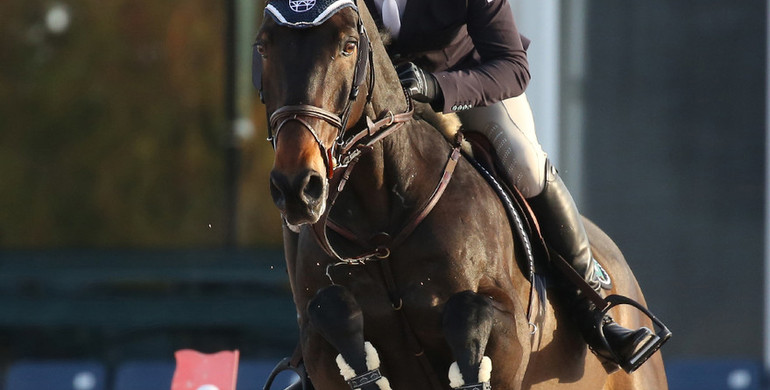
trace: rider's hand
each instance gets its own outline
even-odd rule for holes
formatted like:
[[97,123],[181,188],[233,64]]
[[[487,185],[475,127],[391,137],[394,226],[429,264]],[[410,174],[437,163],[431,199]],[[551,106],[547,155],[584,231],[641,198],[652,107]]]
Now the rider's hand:
[[401,84],[408,92],[413,99],[421,102],[432,103],[441,97],[441,89],[435,77],[431,73],[424,70],[410,62],[399,64],[396,68]]

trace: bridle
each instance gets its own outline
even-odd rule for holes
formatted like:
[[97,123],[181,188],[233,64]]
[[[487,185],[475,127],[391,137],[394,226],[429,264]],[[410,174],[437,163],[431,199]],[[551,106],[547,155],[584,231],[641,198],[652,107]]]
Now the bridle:
[[[296,121],[313,136],[318,146],[327,170],[327,178],[331,179],[334,175],[335,169],[349,165],[351,156],[345,156],[345,151],[349,150],[351,141],[356,142],[358,138],[354,136],[345,141],[345,136],[353,105],[358,99],[361,87],[366,79],[368,67],[369,81],[366,100],[366,104],[370,104],[375,81],[372,50],[370,41],[357,7],[351,7],[355,10],[357,17],[357,29],[359,36],[356,65],[354,71],[351,89],[342,112],[338,114],[317,106],[307,104],[282,106],[272,113],[269,120],[267,141],[276,149],[277,138],[283,126],[292,121]],[[319,119],[333,126],[337,131],[334,144],[328,147],[324,144],[315,128],[306,119],[313,118]],[[259,90],[262,99],[262,57],[255,47],[253,52],[254,66],[253,81]]]
[[[364,122],[348,137],[346,133],[353,105],[360,97],[360,89],[368,77],[369,82],[365,104],[370,105],[375,84],[374,59],[372,47],[355,0],[347,0],[342,7],[351,7],[356,13],[359,42],[351,89],[344,107],[339,114],[318,106],[306,104],[282,106],[270,114],[268,129],[269,134],[268,141],[276,148],[278,134],[288,122],[296,122],[312,135],[324,159],[330,188],[326,200],[326,210],[312,228],[317,241],[323,250],[340,264],[362,264],[372,258],[388,258],[391,247],[399,246],[431,211],[441,197],[449,182],[460,155],[460,138],[456,141],[434,190],[421,206],[417,207],[407,218],[399,230],[383,242],[376,244],[373,250],[351,257],[342,256],[333,249],[327,234],[327,226],[351,241],[357,242],[366,247],[370,247],[369,242],[363,242],[348,230],[329,220],[330,211],[349,178],[361,155],[373,149],[374,144],[391,135],[412,119],[414,108],[406,91],[402,89],[408,107],[406,111],[395,114],[388,110],[374,121],[364,114]],[[342,8],[326,13],[311,22],[304,20],[287,21],[276,7],[283,3],[279,3],[270,10],[270,16],[278,23],[285,26],[300,28],[318,25]],[[334,127],[337,132],[333,146],[326,146],[311,123],[310,118],[323,121]],[[262,57],[255,46],[254,55],[253,81],[262,96]],[[273,3],[269,3],[266,8],[266,12]]]
[[[411,99],[406,91],[402,89],[408,107],[406,111],[395,114],[388,110],[374,121],[368,116],[364,115],[364,123],[350,135],[346,134],[353,104],[358,100],[361,88],[368,77],[368,86],[366,104],[370,104],[375,84],[374,59],[371,44],[355,1],[351,0],[347,5],[356,11],[359,39],[357,61],[353,76],[353,82],[345,106],[340,114],[335,113],[321,107],[306,104],[281,106],[271,114],[268,126],[268,140],[275,149],[277,145],[277,137],[284,125],[292,121],[297,122],[312,135],[317,144],[326,165],[330,189],[326,201],[326,211],[316,223],[312,225],[318,243],[327,254],[343,263],[359,263],[375,255],[383,256],[381,248],[372,253],[364,254],[352,258],[340,256],[332,247],[326,232],[327,224],[339,233],[339,227],[328,219],[330,211],[338,196],[344,188],[362,154],[372,150],[374,144],[394,133],[413,117],[414,109]],[[405,238],[430,211],[448,182],[455,164],[459,156],[459,150],[455,149],[449,161],[436,190],[430,198],[430,202],[415,212],[399,236]],[[322,141],[317,131],[310,122],[309,118],[319,119],[333,126],[337,131],[334,144],[328,147]],[[255,47],[254,56],[253,82],[260,91],[262,87],[261,58]],[[307,24],[292,25],[288,23],[281,23],[293,27],[307,27]],[[275,15],[271,15],[277,22]]]

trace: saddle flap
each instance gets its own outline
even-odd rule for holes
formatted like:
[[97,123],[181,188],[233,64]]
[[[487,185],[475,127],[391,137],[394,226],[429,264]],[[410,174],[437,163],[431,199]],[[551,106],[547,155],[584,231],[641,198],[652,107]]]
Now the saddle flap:
[[[498,183],[512,199],[512,205],[523,219],[527,228],[525,231],[532,245],[535,257],[534,268],[535,273],[547,275],[554,261],[559,267],[563,261],[557,253],[551,251],[548,246],[540,230],[539,223],[537,218],[525,197],[515,187],[511,188],[508,182],[502,179],[500,172],[504,172],[504,167],[498,166],[498,160],[491,142],[481,133],[474,131],[463,130],[463,134],[472,147],[473,157]],[[593,263],[594,271],[603,290],[612,290],[611,278],[609,274],[598,261],[594,259]],[[583,286],[582,276],[574,281],[579,286]],[[561,270],[562,272],[571,271],[571,267],[567,265],[567,270]],[[527,275],[525,267],[522,271]],[[504,198],[502,203],[506,204]],[[525,266],[520,263],[520,267]]]

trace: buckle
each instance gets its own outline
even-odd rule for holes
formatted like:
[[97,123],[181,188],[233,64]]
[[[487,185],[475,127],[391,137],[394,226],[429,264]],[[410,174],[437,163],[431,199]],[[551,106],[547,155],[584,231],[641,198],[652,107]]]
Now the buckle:
[[361,388],[366,385],[373,383],[382,378],[379,368],[377,368],[356,376],[347,381],[351,389],[356,389]]
[[491,387],[490,382],[482,382],[478,383],[465,385],[455,388],[455,390],[491,390]]

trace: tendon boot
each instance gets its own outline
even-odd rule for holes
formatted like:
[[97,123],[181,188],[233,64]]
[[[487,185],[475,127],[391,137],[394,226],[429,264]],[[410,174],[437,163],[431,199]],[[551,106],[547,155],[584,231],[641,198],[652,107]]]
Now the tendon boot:
[[[544,187],[540,194],[528,200],[539,222],[543,236],[549,246],[567,261],[570,265],[588,284],[594,291],[601,292],[604,275],[598,274],[582,219],[570,194],[554,167],[546,160],[546,179]],[[635,331],[620,326],[599,310],[586,298],[580,294],[580,287],[572,286],[575,290],[571,308],[586,341],[591,349],[602,361],[608,371],[615,371],[619,365],[629,372],[635,370],[639,365],[628,364],[638,355],[648,349],[654,335],[652,331],[645,327]]]

